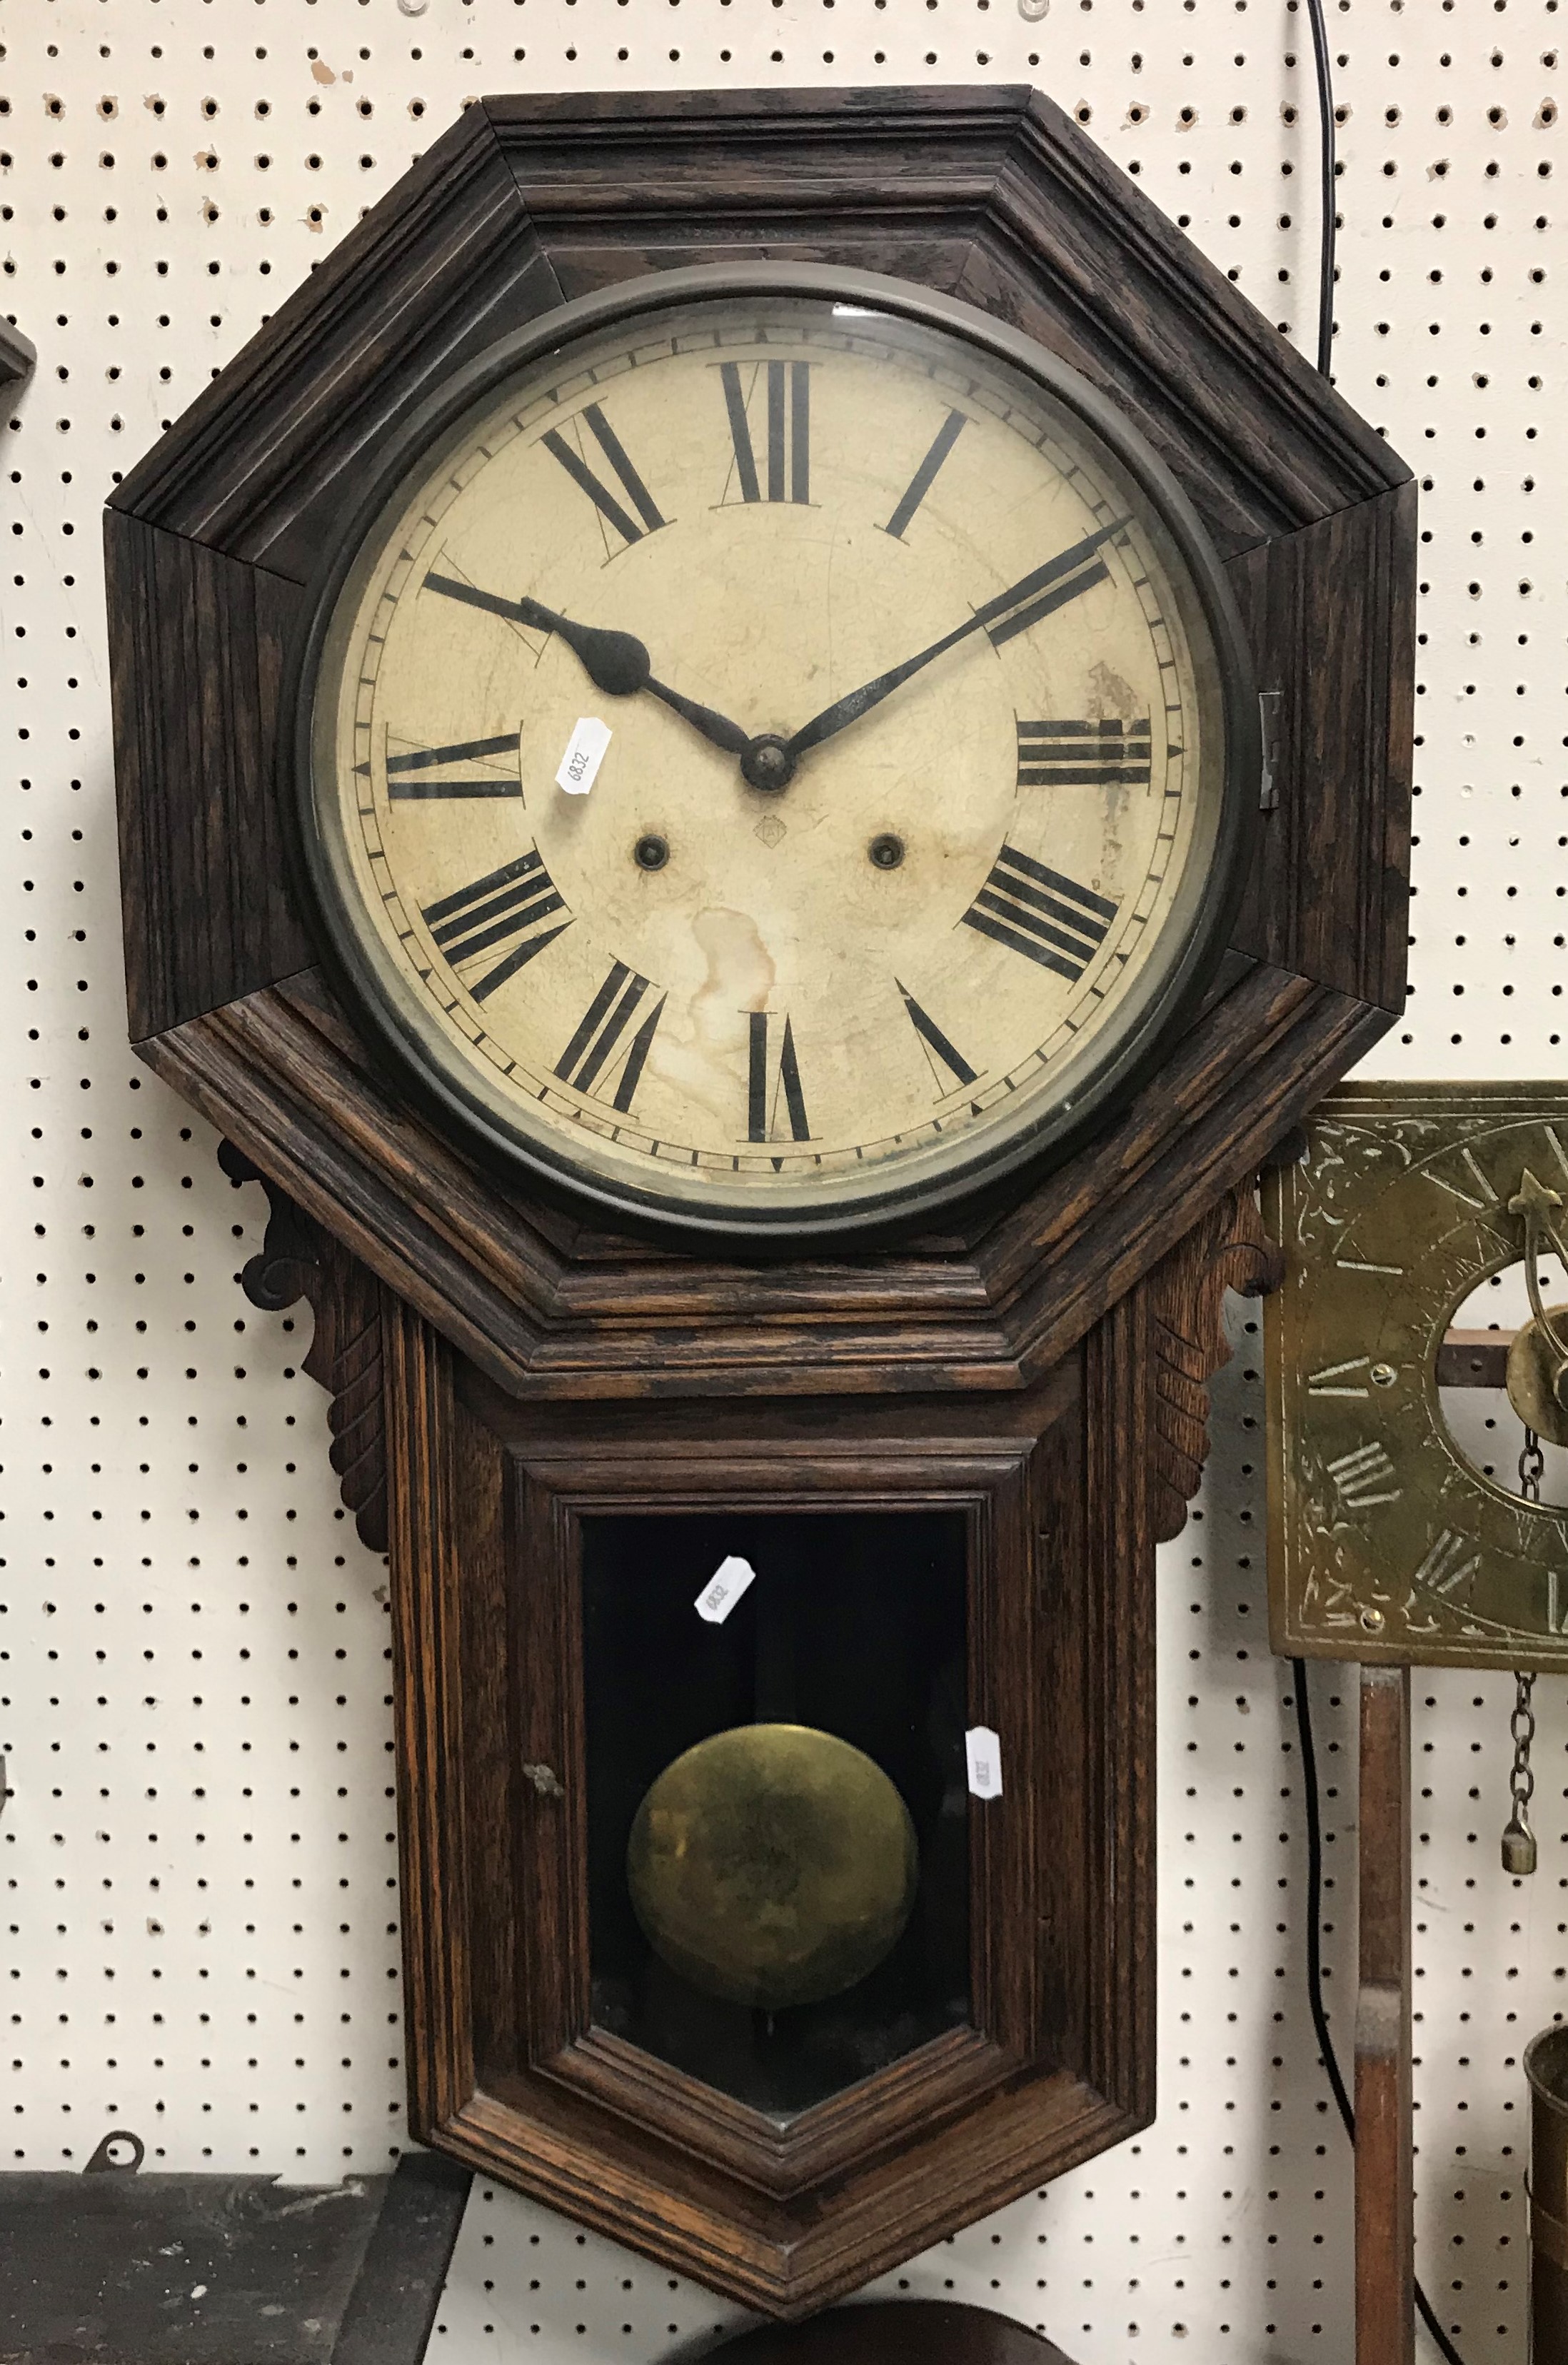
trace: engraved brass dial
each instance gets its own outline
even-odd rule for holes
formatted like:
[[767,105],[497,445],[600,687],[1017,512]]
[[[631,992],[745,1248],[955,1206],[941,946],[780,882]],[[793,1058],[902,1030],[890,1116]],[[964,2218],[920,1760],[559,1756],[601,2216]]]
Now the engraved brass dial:
[[696,1226],[822,1230],[939,1203],[1084,1126],[1158,1045],[1224,938],[1253,752],[1239,645],[1219,574],[1174,485],[1089,389],[974,316],[907,318],[892,304],[711,283],[688,273],[680,303],[645,283],[553,340],[494,356],[403,452],[391,488],[347,537],[305,661],[301,779],[305,851],[352,992],[417,1086],[489,1145],[616,1205]]
[[1568,1511],[1526,1499],[1472,1463],[1450,1434],[1439,1400],[1439,1356],[1457,1308],[1477,1285],[1518,1262],[1526,1248],[1527,1177],[1568,1196],[1568,1095],[1560,1084],[1342,1086],[1312,1116],[1305,1160],[1269,1179],[1264,1211],[1287,1256],[1284,1286],[1268,1306],[1271,1623],[1275,1650],[1361,1659],[1547,1667],[1568,1663]]

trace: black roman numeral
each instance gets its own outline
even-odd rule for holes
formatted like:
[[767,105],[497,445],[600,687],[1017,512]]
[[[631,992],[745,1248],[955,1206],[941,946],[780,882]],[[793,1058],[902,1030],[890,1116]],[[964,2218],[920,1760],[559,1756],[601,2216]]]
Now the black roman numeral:
[[1017,721],[1017,786],[1079,786],[1148,785],[1151,778],[1151,728],[1148,720]]
[[[743,388],[741,365],[734,361],[719,364],[733,448],[734,470],[744,501],[810,503],[810,363],[770,361],[752,365],[749,381]],[[755,397],[759,378],[764,382],[766,410],[766,494],[762,487],[748,415],[748,401]]]
[[1081,886],[1005,843],[983,887],[962,923],[1072,981],[1081,977],[1103,941],[1119,906],[1115,902]]
[[[477,765],[502,755],[516,755],[521,734],[513,733],[437,746],[398,748],[393,753],[390,742],[386,761],[388,797],[394,801],[461,798],[522,798],[522,789],[516,774],[496,767],[487,770],[453,773],[449,768]],[[356,768],[367,772],[370,767],[363,765]]]
[[559,430],[547,431],[541,441],[594,504],[601,516],[629,544],[666,524],[647,488],[598,403],[589,403],[579,415],[641,521],[640,525],[574,445]]
[[[900,981],[894,980],[909,1017],[921,1042],[940,1099],[956,1088],[974,1083],[978,1074]],[[938,1067],[939,1061],[956,1082],[952,1084],[944,1082]]]
[[592,1094],[603,1077],[605,1086],[615,1082],[612,1106],[623,1115],[631,1109],[667,997],[661,995],[627,1042],[627,1031],[651,990],[649,981],[616,960],[600,985],[554,1070],[556,1076],[584,1094]]
[[893,538],[901,538],[929,490],[967,420],[962,410],[951,409],[883,530]]
[[566,908],[536,848],[426,906],[421,911],[434,941],[454,970],[503,946],[510,947],[495,966],[484,966],[463,981],[474,1000],[482,1003],[571,925],[571,915],[554,926],[542,929],[538,924]]
[[778,1101],[782,1095],[790,1138],[801,1142],[811,1138],[790,1019],[786,1014],[778,1054],[777,1083],[770,1080],[769,1013],[748,1013],[749,1029],[747,1138],[754,1143],[774,1139]]

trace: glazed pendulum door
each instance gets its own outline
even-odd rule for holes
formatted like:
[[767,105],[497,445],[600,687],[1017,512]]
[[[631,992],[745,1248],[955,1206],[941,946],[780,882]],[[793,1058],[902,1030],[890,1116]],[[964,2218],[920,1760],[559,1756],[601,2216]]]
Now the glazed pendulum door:
[[[589,1515],[583,1519],[583,1603],[591,1997],[593,2023],[781,2123],[970,2019],[966,1716],[967,1520],[959,1511]],[[716,1617],[708,1587],[725,1563],[727,1598]]]

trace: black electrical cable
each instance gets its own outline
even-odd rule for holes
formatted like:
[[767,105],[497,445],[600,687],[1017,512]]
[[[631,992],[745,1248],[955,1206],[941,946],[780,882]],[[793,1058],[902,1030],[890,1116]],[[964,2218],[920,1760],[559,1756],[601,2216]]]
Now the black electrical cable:
[[1292,1661],[1302,1760],[1308,1851],[1308,1906],[1306,1933],[1308,1996],[1312,2019],[1324,2065],[1344,2129],[1353,2147],[1356,2137],[1353,2107],[1344,2082],[1330,2034],[1324,2001],[1321,1950],[1323,1865],[1320,1795],[1305,1660]]
[[1320,139],[1321,216],[1318,328],[1316,364],[1321,374],[1329,377],[1332,351],[1337,213],[1336,129],[1329,52],[1321,0],[1306,0],[1316,73]]
[[[1321,1951],[1323,1863],[1320,1799],[1305,1661],[1292,1662],[1302,1762],[1307,1834],[1308,1878],[1306,1948],[1309,2009],[1323,2063],[1345,2132],[1353,2148],[1355,2141],[1355,2116],[1332,2040],[1324,2002]],[[1321,0],[1306,0],[1315,59],[1319,113],[1321,190],[1319,300],[1316,366],[1326,378],[1331,375],[1337,215],[1337,166],[1331,65]],[[1418,2279],[1414,2287],[1417,2310],[1447,2365],[1463,2365],[1463,2359],[1439,2324]]]

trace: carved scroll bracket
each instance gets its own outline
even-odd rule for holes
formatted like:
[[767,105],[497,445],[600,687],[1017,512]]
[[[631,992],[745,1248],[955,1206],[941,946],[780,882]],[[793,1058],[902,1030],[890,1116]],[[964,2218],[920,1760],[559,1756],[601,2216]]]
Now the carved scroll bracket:
[[1262,1296],[1279,1286],[1283,1277],[1283,1255],[1264,1230],[1250,1182],[1228,1194],[1157,1267],[1148,1283],[1152,1304],[1154,1419],[1153,1523],[1157,1541],[1169,1541],[1181,1533],[1209,1450],[1207,1382],[1232,1352],[1224,1328],[1224,1298],[1227,1287],[1245,1296]]
[[314,1338],[300,1367],[330,1395],[330,1461],[362,1541],[375,1552],[387,1550],[386,1458],[383,1394],[380,1283],[363,1266],[304,1213],[230,1140],[219,1143],[218,1163],[233,1182],[260,1182],[268,1196],[270,1213],[262,1250],[247,1261],[240,1279],[249,1302],[264,1311],[278,1312],[305,1298],[315,1312]]

